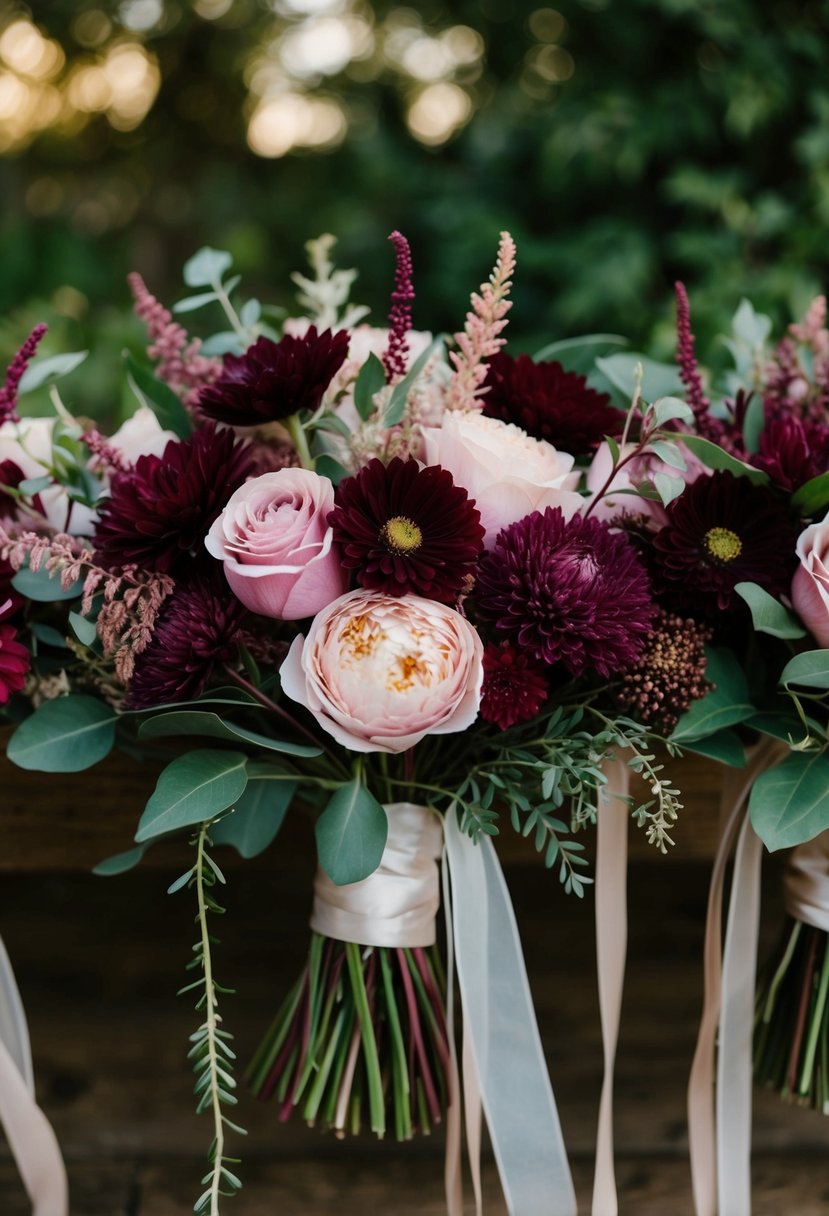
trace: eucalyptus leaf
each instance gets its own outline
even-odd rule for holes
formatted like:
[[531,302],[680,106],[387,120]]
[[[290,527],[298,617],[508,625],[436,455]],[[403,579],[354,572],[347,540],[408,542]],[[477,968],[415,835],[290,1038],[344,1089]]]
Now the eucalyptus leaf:
[[61,585],[61,579],[59,571],[52,575],[43,567],[34,572],[27,566],[23,566],[12,578],[11,585],[19,594],[30,600],[41,603],[52,603],[79,598],[82,592],[82,584],[78,579],[65,589]]
[[88,350],[79,352],[65,353],[35,360],[25,369],[18,386],[18,394],[23,395],[51,383],[68,374],[81,364],[87,358]]
[[[805,733],[802,721],[792,714],[780,711],[763,711],[746,720],[744,725],[751,729],[787,743],[791,740],[799,740]],[[820,727],[815,723],[811,722],[812,727],[819,735]]]
[[687,471],[687,463],[679,445],[673,441],[663,440],[654,440],[648,445],[648,449],[668,466],[681,471]]
[[673,397],[684,390],[676,365],[657,362],[641,354],[625,352],[595,359],[596,367],[619,393],[623,402],[628,405],[633,398],[637,381],[637,368],[641,364],[643,373],[641,387],[642,396],[647,401],[655,401],[660,398]]
[[150,367],[140,362],[130,352],[124,352],[124,362],[130,384],[139,400],[154,412],[163,429],[172,431],[179,439],[187,439],[192,434],[192,424],[189,416],[179,397],[170,387],[155,377]]
[[707,757],[736,768],[745,767],[747,759],[745,750],[737,734],[728,728],[702,739],[683,743],[683,751],[689,751]]
[[180,829],[203,823],[234,804],[242,794],[247,784],[246,758],[241,752],[205,749],[188,753],[173,760],[163,771],[141,817],[135,836],[136,842],[141,843]]
[[693,702],[689,708],[680,718],[670,737],[671,741],[686,746],[746,720],[756,714],[756,708],[751,702],[746,678],[738,662],[730,651],[706,647],[706,678],[714,684],[713,690]]
[[795,686],[821,689],[825,690],[829,689],[829,649],[818,649],[805,652],[795,656],[786,665],[780,675],[780,683],[786,687]]
[[183,268],[183,278],[186,285],[192,287],[212,286],[220,283],[223,275],[232,266],[232,258],[229,252],[214,249],[210,247],[203,247],[186,262]]
[[754,783],[749,800],[749,809],[752,825],[770,851],[798,845],[815,837],[829,826],[829,757],[824,753],[796,753],[789,754],[779,765],[762,773]]
[[378,357],[372,353],[363,365],[357,377],[354,388],[354,398],[355,406],[360,417],[364,421],[368,420],[375,411],[374,396],[386,385],[386,374],[382,363]]
[[653,409],[654,419],[658,427],[664,426],[668,421],[679,420],[689,423],[693,422],[694,417],[692,408],[682,399],[672,396],[664,396],[654,402]]
[[322,750],[309,745],[276,739],[235,724],[211,712],[192,710],[184,710],[160,714],[149,718],[142,722],[138,732],[140,739],[151,739],[174,736],[203,736],[238,742],[242,741],[272,751],[303,758],[313,758],[322,755]]
[[580,374],[585,374],[591,370],[597,358],[609,355],[628,345],[628,340],[621,335],[598,333],[557,340],[544,346],[533,355],[533,362],[555,361],[559,363],[567,370]]
[[222,356],[229,353],[240,355],[244,350],[244,344],[240,336],[232,330],[218,332],[205,339],[199,351],[207,357]]
[[99,876],[114,876],[128,871],[136,866],[145,855],[148,845],[140,845],[131,849],[112,856],[103,860],[93,867],[92,872]]
[[34,771],[64,773],[84,771],[101,760],[111,751],[115,737],[116,715],[112,708],[95,698],[81,694],[70,694],[43,703],[17,728],[7,747],[7,757],[20,768]]
[[262,311],[261,305],[258,299],[253,298],[246,301],[241,308],[239,318],[243,326],[248,329],[252,329],[260,319]]
[[78,640],[85,646],[89,647],[93,645],[97,639],[97,633],[96,622],[76,612],[69,612],[69,624]]
[[812,516],[824,510],[829,504],[829,472],[825,472],[811,479],[798,488],[792,496],[792,504],[805,516]]
[[746,450],[753,454],[759,450],[760,436],[763,430],[765,418],[765,408],[762,396],[755,393],[750,400],[744,416],[743,425],[743,439]]
[[209,831],[214,843],[232,845],[244,859],[254,857],[270,845],[280,830],[288,809],[298,787],[298,782],[289,780],[277,782],[250,779],[244,792],[237,801],[234,810],[219,820]]
[[743,476],[755,484],[767,484],[769,479],[766,473],[734,457],[714,443],[698,435],[683,434],[682,441],[705,465],[713,470],[726,470],[738,476]]
[[793,613],[756,583],[750,582],[738,582],[734,589],[748,606],[751,612],[753,626],[756,630],[778,638],[794,639],[806,636],[806,631]]
[[218,298],[216,291],[210,291],[184,298],[173,305],[172,311],[177,314],[185,313],[199,309],[210,303],[215,302]]
[[681,478],[658,472],[653,474],[653,482],[663,505],[666,506],[684,492],[686,482]]
[[335,791],[317,822],[315,830],[319,862],[334,884],[343,885],[363,880],[377,869],[385,847],[388,831],[388,822],[385,810],[357,777]]
[[19,482],[16,488],[22,494],[30,498],[39,493],[47,489],[54,484],[52,476],[48,474],[44,475],[25,479]]
[[[35,623],[31,625],[31,632],[36,639],[44,644],[60,649],[67,649],[66,638],[58,630],[51,626],[40,623]],[[70,618],[74,614],[70,613]]]

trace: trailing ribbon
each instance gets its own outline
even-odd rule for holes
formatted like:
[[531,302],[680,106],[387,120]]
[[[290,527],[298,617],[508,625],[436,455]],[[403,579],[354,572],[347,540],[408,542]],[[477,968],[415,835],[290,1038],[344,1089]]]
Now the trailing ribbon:
[[[782,746],[773,739],[763,739],[752,751],[746,770],[727,770],[723,785],[720,833],[710,883],[704,945],[704,997],[701,1021],[688,1087],[689,1144],[695,1216],[750,1216],[751,1056],[757,936],[759,923],[759,889],[762,846],[747,816],[748,798],[756,777],[776,760]],[[735,838],[739,836],[734,868],[725,949],[721,941],[723,889],[727,862]],[[716,1106],[714,1085],[715,1053],[718,1031]]]
[[595,901],[598,987],[604,1058],[604,1073],[599,1113],[592,1208],[592,1216],[617,1216],[618,1208],[614,1161],[613,1106],[614,1071],[626,961],[627,931],[626,887],[630,770],[624,761],[615,759],[604,763],[603,770],[607,783],[600,791],[597,824],[597,845]]
[[19,992],[5,948],[0,939],[0,1119],[32,1205],[33,1216],[68,1216],[68,1191],[65,1170],[53,1129],[35,1101],[31,1055],[27,1025]]
[[454,950],[464,1014],[467,1064],[474,1064],[472,1083],[479,1082],[481,1100],[510,1216],[576,1216],[576,1201],[556,1106],[549,1080],[510,898],[492,843],[486,836],[475,845],[460,829],[453,809],[444,819],[445,851],[451,883]]

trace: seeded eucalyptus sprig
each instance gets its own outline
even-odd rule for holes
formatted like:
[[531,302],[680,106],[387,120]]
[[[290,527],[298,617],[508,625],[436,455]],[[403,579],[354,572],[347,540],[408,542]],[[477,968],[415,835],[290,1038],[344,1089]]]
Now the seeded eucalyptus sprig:
[[208,1216],[219,1216],[219,1198],[233,1196],[243,1183],[228,1167],[240,1160],[225,1155],[225,1129],[244,1135],[246,1131],[227,1117],[222,1108],[236,1103],[233,1069],[236,1057],[230,1045],[233,1036],[221,1026],[222,1019],[218,1011],[218,994],[229,995],[233,990],[219,985],[214,978],[212,948],[218,941],[208,930],[208,913],[223,914],[225,910],[210,893],[215,884],[226,882],[222,872],[207,850],[212,844],[209,834],[211,822],[202,824],[190,843],[196,850],[196,860],[193,866],[170,886],[169,894],[186,886],[196,890],[198,905],[196,920],[200,932],[186,969],[200,972],[197,979],[179,990],[179,995],[189,992],[199,992],[195,1008],[204,1012],[204,1021],[190,1037],[192,1046],[188,1054],[196,1077],[194,1092],[197,1098],[197,1112],[210,1111],[213,1123],[213,1137],[208,1153],[210,1168],[201,1181],[206,1187],[194,1205],[194,1212]]

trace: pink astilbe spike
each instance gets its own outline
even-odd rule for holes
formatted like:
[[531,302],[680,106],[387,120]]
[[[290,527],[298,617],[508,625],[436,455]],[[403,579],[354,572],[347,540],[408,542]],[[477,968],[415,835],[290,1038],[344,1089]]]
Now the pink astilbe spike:
[[97,429],[93,428],[86,432],[82,437],[83,441],[91,452],[104,467],[116,472],[122,472],[128,470],[131,466],[120,451],[110,444],[106,439]]
[[698,433],[713,442],[721,443],[725,435],[725,428],[722,422],[710,414],[710,403],[705,395],[694,349],[694,339],[691,326],[689,301],[685,287],[681,281],[676,281],[675,286],[677,323],[677,361],[682,381],[686,385],[688,402],[693,412]]
[[20,418],[16,412],[19,384],[47,328],[46,323],[39,323],[34,328],[14,357],[6,372],[5,382],[0,391],[0,424],[6,421],[18,422]]
[[485,360],[495,354],[506,342],[500,335],[507,323],[506,315],[513,304],[508,298],[515,266],[516,250],[514,241],[508,232],[501,232],[497,260],[489,280],[481,286],[480,293],[473,293],[471,297],[472,310],[467,315],[463,332],[454,335],[459,350],[451,352],[450,357],[455,369],[447,391],[444,408],[451,409],[481,408],[480,398],[485,391],[482,387],[487,371]]
[[148,356],[156,362],[155,374],[183,398],[184,405],[191,409],[196,407],[201,389],[217,379],[222,369],[222,360],[204,357],[200,352],[202,342],[197,338],[191,339],[183,326],[173,320],[172,315],[149,291],[140,274],[134,272],[128,275],[128,282],[134,298],[134,309],[137,316],[146,323],[149,339]]
[[407,370],[409,353],[408,334],[411,328],[411,306],[415,296],[412,281],[413,268],[409,243],[399,231],[394,230],[388,238],[395,245],[396,265],[394,287],[390,297],[389,328],[388,344],[382,360],[386,375],[386,382],[391,384],[405,376]]

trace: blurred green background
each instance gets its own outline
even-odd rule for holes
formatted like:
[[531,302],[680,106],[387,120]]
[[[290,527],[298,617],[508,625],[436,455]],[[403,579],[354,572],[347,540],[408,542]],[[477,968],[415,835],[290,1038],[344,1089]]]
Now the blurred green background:
[[37,319],[51,322],[46,351],[94,345],[96,354],[73,379],[76,408],[95,414],[113,408],[120,348],[141,338],[130,316],[125,274],[135,267],[166,303],[180,295],[180,263],[204,242],[231,250],[248,294],[290,305],[289,271],[302,268],[304,240],[326,230],[339,235],[338,262],[361,271],[354,294],[381,323],[394,267],[388,232],[399,227],[411,240],[416,273],[416,326],[458,329],[470,290],[489,272],[501,228],[512,231],[520,249],[512,329],[514,348],[530,350],[554,338],[590,331],[620,332],[661,357],[672,348],[672,282],[681,276],[689,287],[701,348],[706,352],[744,294],[783,324],[823,287],[829,274],[829,3],[809,0],[557,0],[554,8],[522,0],[465,0],[416,6],[361,0],[49,0],[28,6],[7,0],[0,17],[0,354],[10,354]]

